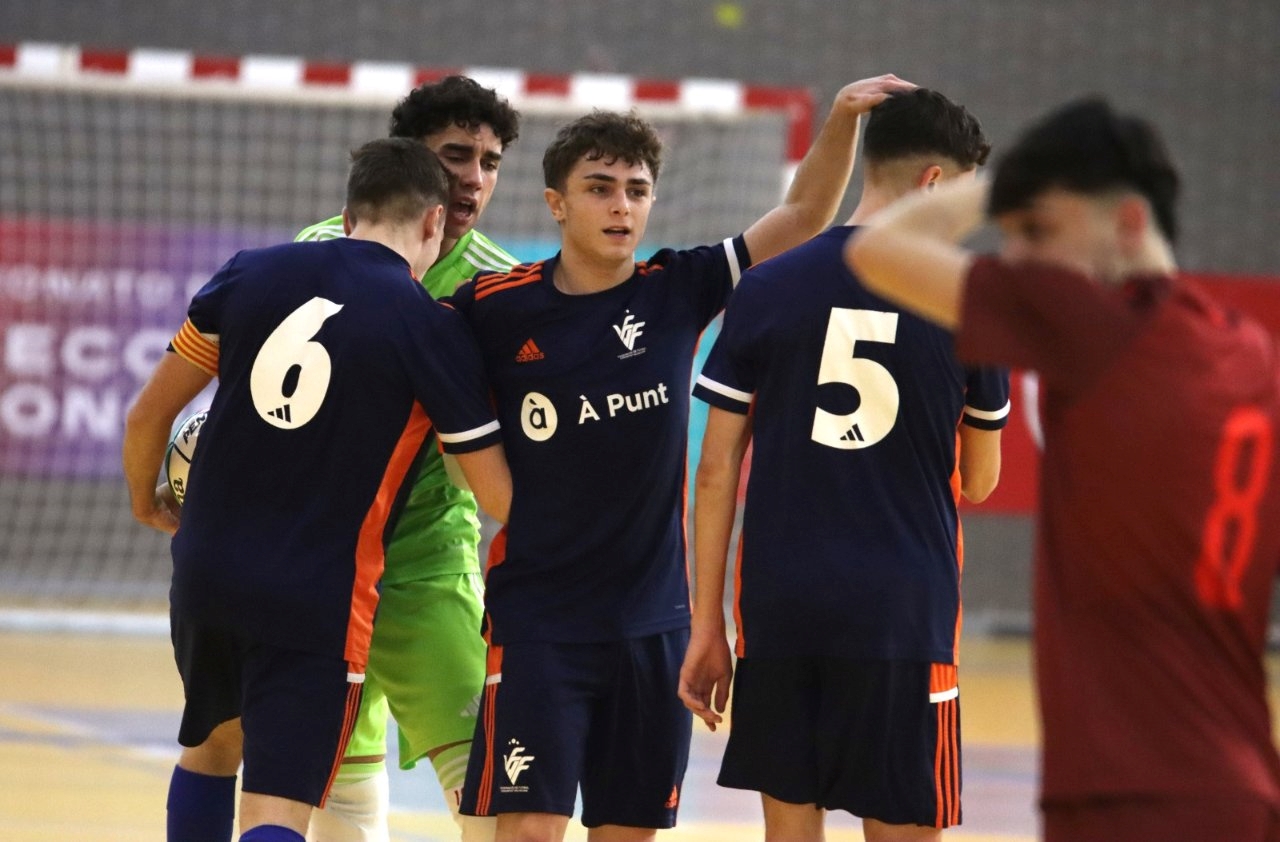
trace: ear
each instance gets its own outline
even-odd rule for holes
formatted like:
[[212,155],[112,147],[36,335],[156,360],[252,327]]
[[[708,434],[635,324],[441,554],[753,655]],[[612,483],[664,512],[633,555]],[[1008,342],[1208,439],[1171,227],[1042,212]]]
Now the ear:
[[443,234],[444,224],[443,225],[444,206],[438,204],[432,206],[425,211],[422,218],[422,231],[424,241],[430,241]]
[[919,189],[932,190],[941,180],[943,176],[943,171],[941,166],[934,164],[923,169],[917,177],[916,187]]
[[342,219],[344,236],[349,236],[354,227],[354,223],[347,208],[344,206],[342,213]]
[[1151,212],[1145,199],[1136,195],[1126,195],[1116,205],[1114,218],[1118,240],[1122,247],[1131,250],[1139,248],[1146,238],[1151,219]]
[[563,224],[565,217],[565,203],[563,195],[554,188],[548,187],[544,189],[544,199],[554,219],[558,224]]

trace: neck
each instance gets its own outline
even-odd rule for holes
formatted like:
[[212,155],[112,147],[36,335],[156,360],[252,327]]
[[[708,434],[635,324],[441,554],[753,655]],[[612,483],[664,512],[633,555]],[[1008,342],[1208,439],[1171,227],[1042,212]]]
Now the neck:
[[423,246],[420,233],[411,226],[400,226],[381,224],[369,224],[359,223],[350,231],[349,238],[374,242],[384,245],[402,257],[413,269],[415,259],[419,256]]
[[451,253],[455,246],[461,241],[462,237],[454,238],[446,236],[442,241],[438,257],[436,261],[437,263]]
[[850,217],[844,224],[849,225],[860,225],[866,222],[871,216],[911,191],[907,189],[895,190],[883,185],[875,184],[868,178],[865,182],[858,204]]
[[567,294],[587,294],[606,290],[625,282],[635,271],[634,254],[623,260],[588,256],[565,245],[562,250],[552,281],[557,289]]

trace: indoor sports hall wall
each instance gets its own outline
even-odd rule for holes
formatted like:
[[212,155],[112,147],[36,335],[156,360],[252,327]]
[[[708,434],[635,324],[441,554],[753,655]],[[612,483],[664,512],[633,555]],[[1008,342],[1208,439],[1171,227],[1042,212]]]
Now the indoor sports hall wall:
[[[513,68],[552,75],[589,71],[661,79],[714,78],[809,89],[821,115],[841,83],[887,71],[945,92],[978,115],[999,152],[1018,126],[1066,98],[1097,92],[1152,119],[1166,135],[1185,176],[1179,261],[1188,270],[1225,278],[1237,300],[1280,325],[1280,299],[1269,285],[1280,273],[1280,3],[1270,0],[1119,2],[1112,0],[814,0],[715,2],[692,0],[362,0],[311,0],[303,4],[256,0],[44,1],[0,4],[0,50],[11,44],[42,41],[123,50],[141,46],[234,56],[266,53],[340,62],[363,60],[410,62],[419,66]],[[248,225],[260,233],[281,233],[330,213],[345,148],[385,128],[385,113],[372,110],[361,122],[336,124],[325,111],[282,112],[246,105],[182,109],[159,103],[124,106],[73,98],[47,102],[11,99],[0,104],[0,214],[31,198],[17,195],[33,121],[66,121],[67,131],[95,126],[146,133],[174,132],[216,149],[237,144],[236,156],[258,168],[188,172],[185,192],[142,193],[128,212],[200,220],[205,230]],[[107,590],[141,556],[154,559],[154,597],[164,598],[164,541],[130,531],[117,489],[108,498],[67,471],[58,479],[33,485],[10,472],[0,477],[0,596],[14,597],[16,566],[56,558],[70,578],[91,579]],[[972,623],[1025,628],[1030,521],[1026,466],[1035,463],[1029,419],[1021,414],[1013,421],[1004,503],[968,516],[967,615]],[[772,180],[770,150],[742,150],[765,135],[685,133],[673,128],[670,143],[687,147],[679,164],[664,174],[654,219],[664,244],[703,238],[688,225],[709,218],[698,202],[726,177],[699,180],[698,172],[727,172],[735,187]],[[531,125],[511,158],[484,228],[498,238],[538,247],[550,235],[537,200],[537,160],[551,130]],[[68,146],[62,194],[42,194],[43,211],[61,218],[116,214],[96,206],[124,176],[91,185],[102,164],[134,153],[84,142]],[[96,508],[115,525],[103,532],[68,529],[66,519],[48,513]],[[218,236],[152,248],[224,251],[237,237],[225,230]],[[75,250],[83,229],[49,229],[53,246]],[[280,208],[278,179],[290,179],[294,206]],[[165,166],[143,148],[141,168]],[[739,227],[750,218],[713,217]],[[10,373],[0,364],[0,389]],[[1015,394],[1028,400],[1022,379]]]
[[588,70],[661,78],[714,77],[813,89],[822,110],[842,83],[886,71],[938,89],[973,109],[998,145],[1027,119],[1066,98],[1097,91],[1148,115],[1163,129],[1186,176],[1182,261],[1190,268],[1280,275],[1278,224],[1280,111],[1280,3],[1270,0],[1164,0],[1153,2],[1086,0],[645,0],[310,0],[304,3],[252,0],[44,0],[0,3],[0,43],[35,40],[109,47],[170,47],[224,55],[277,54],[340,61],[372,59],[439,67],[502,67],[557,74]]

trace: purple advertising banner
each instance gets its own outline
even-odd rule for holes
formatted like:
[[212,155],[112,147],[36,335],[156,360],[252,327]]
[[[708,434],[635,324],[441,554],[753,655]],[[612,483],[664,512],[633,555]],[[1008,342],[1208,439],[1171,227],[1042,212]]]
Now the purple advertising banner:
[[0,475],[30,477],[119,477],[124,414],[182,322],[190,296],[236,251],[291,239],[291,233],[141,224],[13,219],[0,219]]

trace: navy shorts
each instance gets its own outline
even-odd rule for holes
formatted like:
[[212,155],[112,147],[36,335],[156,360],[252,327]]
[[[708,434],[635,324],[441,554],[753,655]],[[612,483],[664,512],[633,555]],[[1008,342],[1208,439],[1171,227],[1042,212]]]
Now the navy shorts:
[[584,826],[619,825],[646,828],[673,828],[687,761],[693,720],[677,696],[678,674],[690,636],[687,628],[647,637],[608,643],[517,643],[490,647],[488,674],[462,798],[461,812],[469,816],[527,812],[573,815],[577,790],[581,787]]
[[171,618],[171,635],[186,700],[179,732],[179,743],[190,748],[204,743],[216,726],[239,717],[244,735],[243,790],[322,806],[343,753],[358,709],[363,676],[350,676],[346,660],[266,645],[233,630],[185,622]]
[[733,680],[730,734],[718,782],[726,787],[759,791],[785,803],[810,804],[888,823],[944,827],[960,824],[960,713],[955,666],[917,662],[740,658]]

